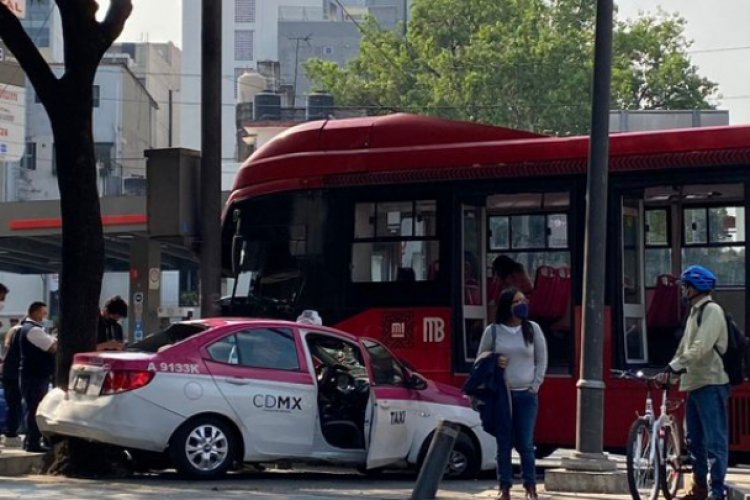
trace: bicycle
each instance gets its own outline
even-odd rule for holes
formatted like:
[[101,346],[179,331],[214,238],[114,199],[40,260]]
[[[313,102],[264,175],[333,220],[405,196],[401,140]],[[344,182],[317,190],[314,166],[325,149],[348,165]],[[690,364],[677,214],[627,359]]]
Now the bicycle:
[[[683,452],[686,448],[683,444],[680,424],[672,414],[684,401],[669,399],[669,384],[659,384],[654,376],[647,376],[640,371],[636,372],[617,370],[612,370],[613,374],[623,378],[643,381],[647,388],[644,414],[638,416],[631,426],[628,435],[626,460],[628,485],[633,500],[657,500],[660,491],[667,500],[674,499],[680,486],[686,463]],[[655,412],[652,391],[657,387],[661,389],[661,397],[658,416]]]

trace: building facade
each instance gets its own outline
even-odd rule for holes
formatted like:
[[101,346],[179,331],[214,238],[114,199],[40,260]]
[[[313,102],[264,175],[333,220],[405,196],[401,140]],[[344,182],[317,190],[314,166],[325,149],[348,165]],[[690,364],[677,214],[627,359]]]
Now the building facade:
[[[94,85],[94,135],[100,191],[101,196],[137,195],[145,193],[145,162],[143,151],[152,147],[153,141],[152,125],[155,121],[157,104],[134,73],[123,62],[103,62],[97,72]],[[23,201],[53,199],[59,199],[54,152],[55,148],[50,123],[44,109],[33,90],[27,93],[26,100],[27,109],[26,150],[19,171],[18,183],[14,192],[15,196],[5,201]],[[58,76],[64,72],[63,65],[53,64],[52,69]],[[128,186],[136,186],[133,190]]]
[[[236,143],[237,127],[235,117],[235,108],[237,101],[237,78],[248,69],[256,70],[260,61],[278,61],[278,29],[279,21],[289,9],[302,9],[322,16],[323,0],[221,0],[223,29],[222,52],[222,188],[227,190],[231,187],[238,164],[236,157]],[[183,123],[191,125],[182,127],[180,146],[201,150],[201,35],[201,0],[184,0],[182,12],[183,18],[183,52],[182,111]],[[268,85],[277,86],[272,80]]]
[[152,125],[152,148],[163,148],[172,147],[179,142],[181,119],[181,95],[180,88],[182,81],[182,51],[171,42],[166,43],[122,43],[113,45],[108,53],[111,58],[116,58],[115,54],[129,55],[131,61],[129,66],[134,75],[138,78],[158,105],[155,116],[155,121]]
[[38,0],[30,1],[26,0],[26,15],[21,21],[22,25],[47,61],[52,62],[62,62],[64,57],[64,44],[61,17],[54,0]]

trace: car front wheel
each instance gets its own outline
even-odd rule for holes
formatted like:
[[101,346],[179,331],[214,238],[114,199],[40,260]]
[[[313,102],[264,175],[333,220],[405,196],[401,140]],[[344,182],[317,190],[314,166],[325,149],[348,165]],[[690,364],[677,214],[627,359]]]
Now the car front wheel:
[[479,472],[480,466],[477,451],[471,438],[462,432],[458,437],[451,452],[446,468],[445,473],[445,478],[461,478],[461,479],[474,477]]
[[[448,459],[444,473],[444,478],[455,479],[466,479],[475,477],[479,472],[481,466],[479,453],[472,439],[462,431],[457,438]],[[425,459],[432,437],[431,433],[423,444],[418,463],[420,471]]]
[[233,462],[236,448],[235,435],[230,426],[224,421],[218,418],[210,416],[203,416],[191,420],[182,425],[174,434],[171,439],[169,448],[171,457],[178,472],[185,476],[198,479],[212,479],[222,476]]

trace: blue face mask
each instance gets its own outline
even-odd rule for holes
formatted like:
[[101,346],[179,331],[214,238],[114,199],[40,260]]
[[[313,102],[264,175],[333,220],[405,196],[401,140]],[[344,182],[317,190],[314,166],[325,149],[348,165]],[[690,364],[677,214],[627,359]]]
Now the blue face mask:
[[529,307],[528,303],[523,302],[515,305],[512,309],[512,313],[518,318],[522,319],[526,319],[529,314]]

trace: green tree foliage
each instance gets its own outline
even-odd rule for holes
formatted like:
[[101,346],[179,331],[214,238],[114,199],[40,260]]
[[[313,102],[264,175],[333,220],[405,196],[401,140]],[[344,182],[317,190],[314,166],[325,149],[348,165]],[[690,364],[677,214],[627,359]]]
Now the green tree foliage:
[[[363,35],[359,56],[343,67],[323,59],[311,59],[304,66],[316,88],[331,91],[340,106],[364,107],[374,114],[405,111],[472,120],[524,129],[568,134],[587,132],[590,116],[590,99],[593,59],[595,3],[569,0],[414,0],[406,38],[397,31],[383,31],[372,17],[360,24]],[[691,43],[684,37],[685,19],[661,13],[616,23],[613,65],[612,106],[617,109],[706,109],[711,107],[707,100],[716,90],[716,84],[700,76],[686,53]]]

